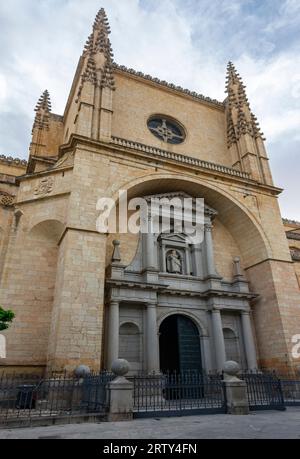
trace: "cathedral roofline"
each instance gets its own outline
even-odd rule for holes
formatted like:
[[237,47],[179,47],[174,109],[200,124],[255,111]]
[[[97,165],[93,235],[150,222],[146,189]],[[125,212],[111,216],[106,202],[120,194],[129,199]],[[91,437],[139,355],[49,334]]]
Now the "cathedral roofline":
[[10,156],[0,155],[0,162],[5,164],[9,166],[26,168],[28,163],[27,160],[16,158]]
[[168,82],[144,73],[140,71],[136,71],[135,69],[129,68],[123,65],[120,65],[114,62],[113,64],[113,68],[118,71],[152,82],[169,89],[173,91],[179,92],[185,95],[189,96],[193,98],[220,108],[225,109],[225,102],[221,102],[215,99],[208,97],[196,92]]
[[282,219],[284,224],[293,226],[298,227],[300,228],[300,222],[298,221],[287,219],[284,218]]

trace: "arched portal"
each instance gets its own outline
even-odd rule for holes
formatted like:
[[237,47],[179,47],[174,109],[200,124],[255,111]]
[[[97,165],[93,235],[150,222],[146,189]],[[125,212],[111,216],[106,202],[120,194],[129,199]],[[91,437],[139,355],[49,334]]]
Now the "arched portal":
[[201,352],[199,332],[197,327],[192,320],[185,316],[177,314],[179,315],[172,315],[164,320],[160,327],[160,367],[163,372],[181,372],[191,370],[202,370]]

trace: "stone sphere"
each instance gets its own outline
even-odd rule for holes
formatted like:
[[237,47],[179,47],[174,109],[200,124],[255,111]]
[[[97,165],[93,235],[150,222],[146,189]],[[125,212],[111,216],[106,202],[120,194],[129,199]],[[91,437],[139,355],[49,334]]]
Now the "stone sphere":
[[117,376],[124,376],[129,372],[130,368],[130,366],[127,360],[123,359],[117,359],[112,365],[111,371]]
[[227,361],[226,363],[225,361],[224,367],[223,369],[226,374],[230,376],[236,376],[239,372],[240,368],[238,363],[234,361]]
[[84,365],[81,365],[77,367],[74,372],[76,377],[81,378],[88,376],[91,374],[91,371],[89,367]]

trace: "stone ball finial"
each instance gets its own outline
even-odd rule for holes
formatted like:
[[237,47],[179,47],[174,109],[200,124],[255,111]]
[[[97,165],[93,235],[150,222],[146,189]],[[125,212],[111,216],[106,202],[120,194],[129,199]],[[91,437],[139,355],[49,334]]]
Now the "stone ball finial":
[[118,240],[114,240],[113,243],[114,246],[120,246],[120,241]]
[[113,362],[111,370],[117,376],[125,376],[129,371],[130,370],[130,366],[127,360],[123,359],[117,359],[117,360]]
[[234,257],[234,263],[240,263],[241,260],[240,257]]
[[225,373],[230,376],[237,376],[240,370],[240,367],[238,363],[234,361],[226,361],[223,368],[224,373]]
[[75,369],[74,373],[77,378],[82,378],[90,375],[91,373],[91,371],[89,367],[85,365],[80,365]]

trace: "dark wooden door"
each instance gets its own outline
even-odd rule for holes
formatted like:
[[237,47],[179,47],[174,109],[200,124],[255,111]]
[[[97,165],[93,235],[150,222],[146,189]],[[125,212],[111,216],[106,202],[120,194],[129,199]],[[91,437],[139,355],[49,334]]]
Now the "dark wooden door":
[[200,371],[202,369],[201,354],[199,334],[198,330],[196,326],[191,320],[184,316],[178,315],[177,318],[178,342],[179,360],[180,372],[191,370],[196,370]]

